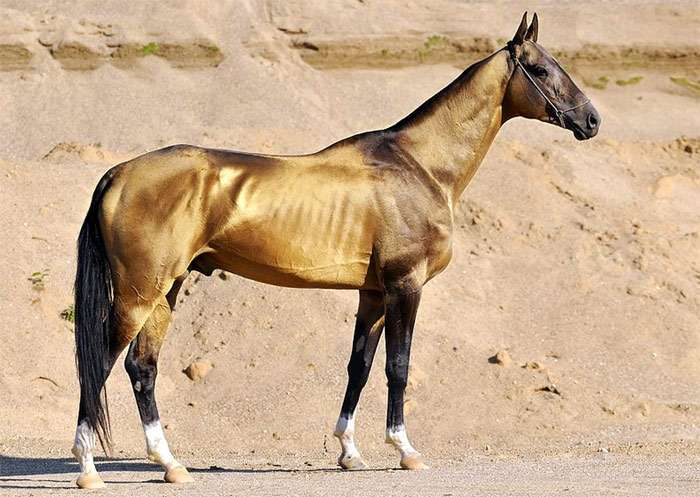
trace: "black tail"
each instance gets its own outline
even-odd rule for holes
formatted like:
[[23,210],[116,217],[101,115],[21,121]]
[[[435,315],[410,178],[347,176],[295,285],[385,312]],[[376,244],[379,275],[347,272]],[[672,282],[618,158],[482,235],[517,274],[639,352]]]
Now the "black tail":
[[77,248],[77,269],[74,289],[75,297],[75,322],[76,360],[81,396],[79,422],[86,420],[95,431],[103,448],[107,450],[111,445],[111,438],[108,406],[104,384],[111,368],[111,360],[109,356],[110,326],[112,319],[113,292],[110,266],[104,244],[99,221],[99,213],[103,194],[111,180],[111,174],[107,173],[98,184],[93,194],[92,201],[79,234]]

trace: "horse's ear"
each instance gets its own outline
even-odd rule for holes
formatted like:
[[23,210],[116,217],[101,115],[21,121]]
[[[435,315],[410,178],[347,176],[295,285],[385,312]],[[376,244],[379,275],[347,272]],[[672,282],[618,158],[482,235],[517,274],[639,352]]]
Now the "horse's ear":
[[523,15],[522,19],[517,31],[512,40],[513,45],[520,45],[524,41],[526,32],[528,28],[527,19],[527,11]]
[[537,42],[538,36],[538,18],[537,13],[534,13],[532,21],[525,35],[525,40],[529,40],[533,42]]

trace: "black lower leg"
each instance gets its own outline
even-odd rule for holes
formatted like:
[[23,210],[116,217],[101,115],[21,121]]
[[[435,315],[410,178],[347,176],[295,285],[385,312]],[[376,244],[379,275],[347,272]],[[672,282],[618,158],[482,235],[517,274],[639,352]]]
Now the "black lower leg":
[[407,382],[412,334],[421,294],[420,290],[407,293],[398,292],[386,294],[386,301],[386,373],[388,386],[387,428],[391,429],[404,425],[403,405],[404,401],[404,394]]
[[157,355],[145,353],[143,349],[143,344],[139,345],[140,336],[131,344],[125,360],[125,368],[130,378],[141,420],[144,425],[152,423],[160,419],[155,399],[155,384],[157,373]]
[[352,416],[356,408],[362,390],[367,382],[376,349],[382,330],[382,319],[384,312],[383,296],[379,292],[360,291],[360,298],[357,315],[351,356],[347,367],[348,375],[348,382],[341,410],[341,415],[347,417]]
[[[155,398],[155,387],[157,372],[157,363],[160,350],[171,319],[171,307],[163,297],[157,304],[136,337],[131,343],[125,361],[125,368],[130,378],[140,416],[144,426],[159,420],[159,416]],[[177,280],[171,294],[173,301],[176,297],[181,281]]]

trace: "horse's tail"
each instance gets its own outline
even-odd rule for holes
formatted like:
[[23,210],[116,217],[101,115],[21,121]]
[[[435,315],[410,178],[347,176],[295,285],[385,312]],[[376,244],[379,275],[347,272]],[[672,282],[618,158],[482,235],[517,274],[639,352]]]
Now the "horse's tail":
[[93,194],[92,201],[80,231],[77,246],[77,269],[74,289],[75,297],[74,315],[75,320],[76,360],[81,396],[79,422],[86,420],[90,427],[94,429],[104,450],[111,448],[110,422],[106,391],[104,386],[111,364],[109,355],[110,329],[112,318],[113,287],[110,266],[101,231],[99,217],[101,203],[104,193],[111,181],[112,175],[108,172],[99,182]]

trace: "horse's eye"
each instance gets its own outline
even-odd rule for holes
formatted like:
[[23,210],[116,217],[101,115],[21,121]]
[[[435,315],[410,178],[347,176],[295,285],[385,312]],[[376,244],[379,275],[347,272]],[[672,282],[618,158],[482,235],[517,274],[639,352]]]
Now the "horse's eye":
[[548,76],[548,72],[546,68],[545,67],[540,65],[535,65],[537,66],[533,66],[532,70],[535,75],[539,77],[543,77],[544,78]]

